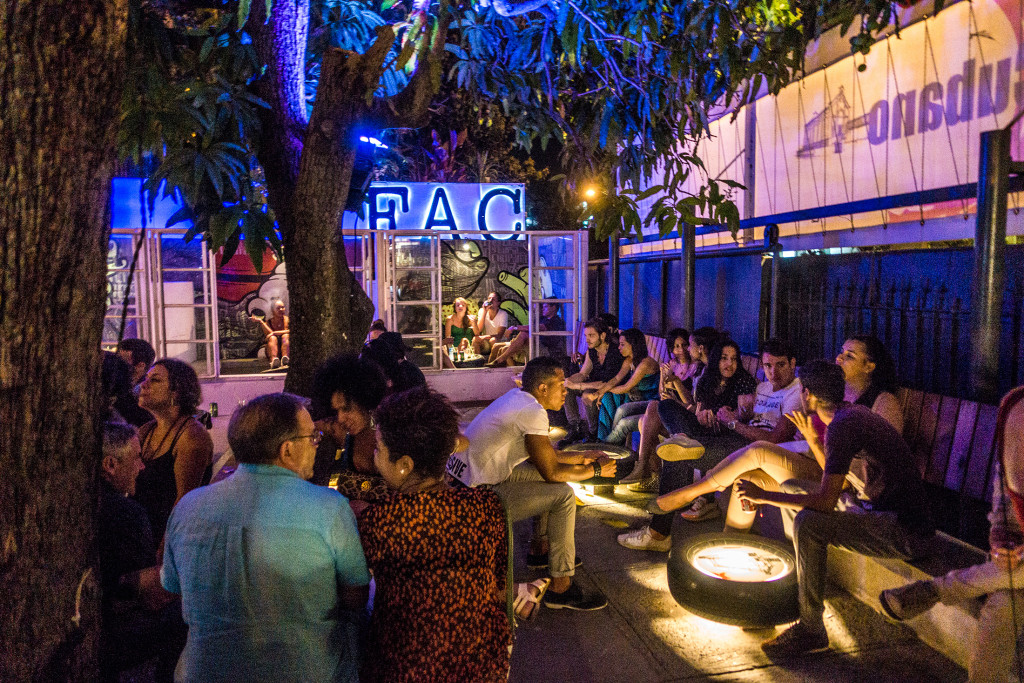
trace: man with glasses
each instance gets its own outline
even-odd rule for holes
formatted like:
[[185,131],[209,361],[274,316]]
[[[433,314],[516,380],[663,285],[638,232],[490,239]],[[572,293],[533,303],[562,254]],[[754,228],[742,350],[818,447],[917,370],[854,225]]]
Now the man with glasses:
[[179,501],[168,523],[161,581],[167,590],[182,595],[184,617],[190,631],[179,669],[185,681],[334,681],[355,679],[357,663],[350,624],[356,620],[349,610],[361,610],[367,603],[369,576],[352,511],[346,499],[335,491],[306,481],[312,476],[315,452],[321,436],[299,398],[284,393],[258,397],[236,411],[228,427],[228,440],[240,465],[231,478],[190,492]]

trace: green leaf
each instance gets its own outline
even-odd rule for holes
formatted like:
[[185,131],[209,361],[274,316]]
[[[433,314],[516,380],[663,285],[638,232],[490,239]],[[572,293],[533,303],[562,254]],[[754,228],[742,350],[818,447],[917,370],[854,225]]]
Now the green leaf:
[[[237,21],[237,26],[239,30],[243,28],[248,19],[251,6],[251,0],[239,0],[238,4]],[[268,6],[267,15],[269,16],[270,12],[269,9],[270,1],[268,0]]]

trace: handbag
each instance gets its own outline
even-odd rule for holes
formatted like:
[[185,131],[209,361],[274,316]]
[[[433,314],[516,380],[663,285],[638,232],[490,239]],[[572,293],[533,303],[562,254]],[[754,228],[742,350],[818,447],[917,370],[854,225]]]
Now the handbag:
[[357,500],[369,503],[380,502],[390,497],[390,490],[382,476],[365,474],[349,470],[343,470],[330,475],[328,486],[335,489],[349,500]]

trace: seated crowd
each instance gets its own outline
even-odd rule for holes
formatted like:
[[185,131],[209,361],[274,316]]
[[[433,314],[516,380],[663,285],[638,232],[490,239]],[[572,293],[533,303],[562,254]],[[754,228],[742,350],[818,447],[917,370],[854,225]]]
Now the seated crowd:
[[[160,680],[202,681],[397,680],[504,681],[508,676],[514,618],[529,619],[542,604],[554,609],[598,610],[608,601],[573,580],[581,560],[575,544],[576,496],[568,483],[617,484],[651,494],[649,523],[618,536],[618,543],[633,550],[668,552],[675,512],[691,523],[720,515],[714,493],[728,490],[724,528],[749,533],[759,506],[777,506],[796,551],[800,620],[761,646],[771,658],[785,658],[829,647],[822,618],[828,546],[908,560],[929,553],[934,529],[922,480],[903,436],[892,357],[874,336],[848,338],[835,362],[809,361],[799,368],[790,344],[773,338],[760,348],[761,383],[744,369],[739,345],[717,329],[672,330],[667,337],[668,364],[650,357],[645,334],[600,317],[585,325],[587,351],[577,366],[554,354],[529,360],[517,387],[492,402],[460,433],[458,410],[406,358],[400,334],[383,331],[357,355],[340,355],[325,362],[314,375],[311,403],[288,394],[265,394],[240,407],[229,421],[228,438],[238,469],[210,485],[212,441],[194,416],[201,395],[192,367],[172,359],[157,360],[144,375],[136,407],[152,417],[137,429],[124,423],[130,409],[130,380],[112,380],[103,451],[100,541],[104,597],[104,674],[108,679],[143,660],[157,658]],[[1006,484],[995,500],[990,563],[883,594],[882,605],[893,619],[910,618],[941,602],[988,596],[974,659],[1010,667],[1016,633],[1006,627],[1014,582],[1024,581],[1020,523],[1024,510],[1021,391],[1003,405],[998,433]],[[478,322],[457,305],[445,331],[459,345],[502,355],[500,301],[490,299]],[[532,520],[527,566],[547,575],[530,583],[513,582],[511,524]],[[115,357],[104,361],[105,374],[129,378],[136,362]],[[563,412],[570,431],[556,448],[551,441],[551,419]],[[630,457],[611,458],[611,444]]]

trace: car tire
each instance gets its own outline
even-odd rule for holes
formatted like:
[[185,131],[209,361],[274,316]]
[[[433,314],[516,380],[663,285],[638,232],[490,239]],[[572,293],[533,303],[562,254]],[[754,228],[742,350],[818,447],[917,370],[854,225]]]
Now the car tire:
[[[769,627],[794,621],[798,618],[796,558],[791,547],[778,541],[748,534],[722,532],[684,538],[672,548],[667,565],[669,588],[676,601],[688,611],[716,622],[752,628]],[[768,580],[735,580],[714,574],[716,554],[707,552],[721,546],[742,546],[757,554],[758,561],[748,565],[755,569],[745,576],[755,576],[763,571],[764,576],[773,576]],[[701,571],[696,564],[702,564],[706,571]]]

